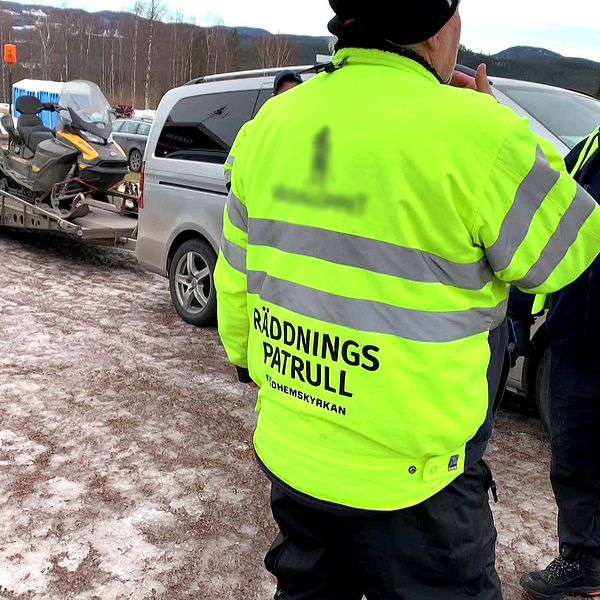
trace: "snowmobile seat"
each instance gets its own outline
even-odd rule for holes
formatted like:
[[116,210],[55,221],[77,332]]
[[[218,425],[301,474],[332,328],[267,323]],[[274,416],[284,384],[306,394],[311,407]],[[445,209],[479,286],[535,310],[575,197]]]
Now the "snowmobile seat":
[[21,115],[18,120],[17,128],[23,139],[27,147],[34,153],[39,143],[54,136],[54,132],[50,129],[44,126],[39,114],[45,107],[38,98],[34,96],[28,95],[19,97],[15,104],[15,108]]
[[36,150],[39,143],[47,139],[50,139],[54,137],[53,131],[49,129],[44,127],[43,129],[39,128],[34,129],[29,132],[25,139],[26,145],[34,154]]

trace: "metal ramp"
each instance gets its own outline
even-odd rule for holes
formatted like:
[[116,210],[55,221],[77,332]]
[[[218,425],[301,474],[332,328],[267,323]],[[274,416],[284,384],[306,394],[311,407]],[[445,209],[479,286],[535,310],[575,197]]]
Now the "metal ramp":
[[134,249],[137,235],[137,219],[124,213],[122,209],[112,204],[86,199],[79,203],[76,209],[70,213],[60,213],[49,208],[32,204],[5,191],[0,191],[0,226],[16,229],[32,230],[69,237],[87,243]]

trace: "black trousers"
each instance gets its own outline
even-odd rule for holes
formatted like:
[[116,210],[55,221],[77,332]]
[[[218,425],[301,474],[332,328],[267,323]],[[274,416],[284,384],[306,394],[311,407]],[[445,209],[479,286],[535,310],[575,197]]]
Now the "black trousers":
[[551,403],[550,408],[552,439],[552,457],[551,480],[559,511],[558,529],[561,546],[569,547],[600,556],[600,375],[587,372],[578,364],[555,355],[552,362],[551,379]]
[[277,577],[278,586],[275,598],[281,600],[361,600],[364,594],[368,600],[462,600],[470,598],[481,600],[502,600],[501,585],[495,569],[495,550],[496,532],[489,504],[488,491],[492,480],[489,468],[482,460],[436,496],[415,507],[387,513],[366,513],[339,514],[313,507],[294,499],[275,484],[272,491],[272,511],[281,531],[265,558],[267,569]]

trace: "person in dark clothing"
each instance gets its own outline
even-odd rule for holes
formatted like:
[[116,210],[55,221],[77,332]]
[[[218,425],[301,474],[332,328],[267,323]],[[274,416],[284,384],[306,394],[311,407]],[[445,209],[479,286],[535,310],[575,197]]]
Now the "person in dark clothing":
[[[547,568],[524,575],[520,582],[532,597],[545,600],[557,600],[576,593],[600,595],[600,455],[597,442],[600,429],[600,257],[574,283],[552,296],[552,305],[546,325],[551,342],[552,362],[550,381],[550,411],[552,454],[551,481],[559,511],[558,528],[560,554]],[[600,203],[600,168],[599,129],[577,146],[564,161],[574,178]],[[509,302],[509,313],[515,320],[518,340],[517,349],[523,354],[529,350],[529,329],[532,322],[531,313],[533,298],[514,289]]]
[[278,73],[275,79],[273,89],[273,95],[277,96],[303,83],[303,80],[299,74],[291,70],[285,70]]

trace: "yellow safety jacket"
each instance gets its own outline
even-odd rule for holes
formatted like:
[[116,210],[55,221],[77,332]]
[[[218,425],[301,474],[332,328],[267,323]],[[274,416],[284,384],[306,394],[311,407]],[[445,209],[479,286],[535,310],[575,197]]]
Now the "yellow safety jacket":
[[[577,161],[574,166],[570,171],[571,176],[578,180],[578,177],[589,162],[593,159],[600,148],[600,126],[592,132],[583,146],[580,153]],[[553,299],[546,294],[541,294],[536,296],[533,304],[532,311],[532,315],[538,315],[551,307]]]
[[531,133],[528,123],[486,95],[442,85],[422,66],[397,54],[353,48],[336,53],[334,63],[348,62],[333,74],[322,74],[269,102],[239,134],[225,169],[232,186],[224,216],[224,234],[216,274],[220,335],[232,363],[247,368],[260,388],[255,446],[259,458],[275,477],[307,496],[350,507],[388,511],[415,505],[434,495],[464,471],[467,447],[489,416],[488,367],[490,363],[489,335],[505,320],[508,284],[545,294],[566,286],[585,270],[600,251],[600,210],[566,173],[562,159],[551,146]]

